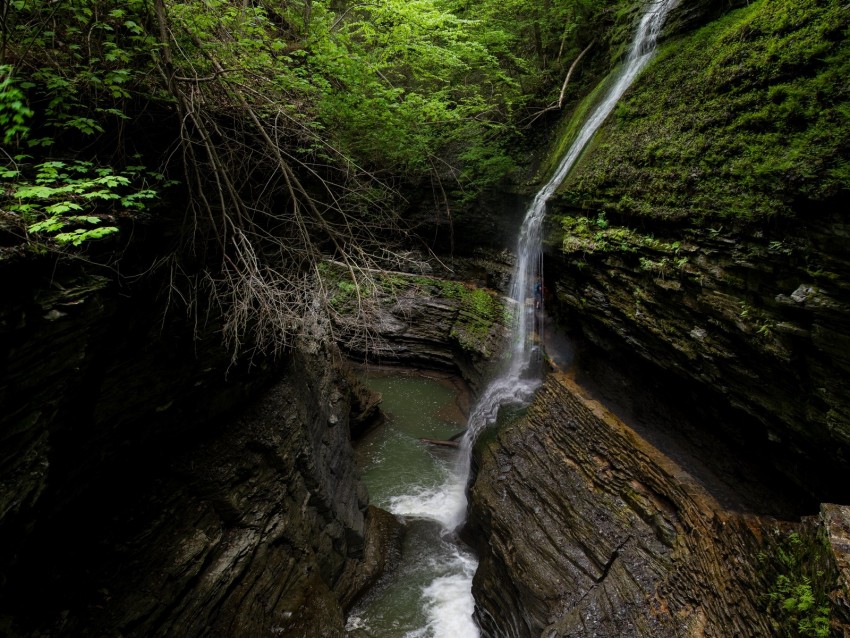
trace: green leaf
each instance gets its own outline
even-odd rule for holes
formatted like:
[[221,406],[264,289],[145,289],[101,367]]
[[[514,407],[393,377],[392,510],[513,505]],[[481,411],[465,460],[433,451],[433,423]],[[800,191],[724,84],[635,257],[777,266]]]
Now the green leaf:
[[62,214],[71,210],[82,210],[82,207],[72,202],[63,201],[49,206],[45,207],[46,212],[52,215],[58,215]]
[[38,233],[52,233],[57,231],[67,225],[67,221],[59,217],[52,217],[52,218],[31,224],[28,228],[29,232]]

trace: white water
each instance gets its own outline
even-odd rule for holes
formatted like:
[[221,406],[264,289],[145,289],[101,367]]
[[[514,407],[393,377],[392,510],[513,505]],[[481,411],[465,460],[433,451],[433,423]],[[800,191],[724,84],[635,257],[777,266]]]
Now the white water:
[[[542,226],[547,202],[565,178],[588,142],[610,114],[621,97],[652,57],[658,35],[668,13],[680,0],[652,0],[641,19],[629,53],[616,80],[583,126],[549,182],[538,192],[527,212],[520,231],[517,248],[517,257],[510,292],[514,305],[512,333],[513,341],[509,360],[501,373],[487,387],[469,418],[468,428],[459,451],[458,466],[442,486],[416,488],[413,492],[393,499],[389,510],[403,517],[426,519],[438,522],[447,537],[464,521],[467,506],[466,487],[469,476],[472,445],[481,431],[496,421],[500,409],[510,405],[527,406],[541,382],[542,360],[536,326],[542,315],[543,307],[535,308],[534,283],[542,274]],[[453,552],[437,577],[422,592],[428,622],[425,627],[407,634],[406,638],[478,638],[479,632],[471,617],[474,609],[471,587],[476,561],[466,553]]]

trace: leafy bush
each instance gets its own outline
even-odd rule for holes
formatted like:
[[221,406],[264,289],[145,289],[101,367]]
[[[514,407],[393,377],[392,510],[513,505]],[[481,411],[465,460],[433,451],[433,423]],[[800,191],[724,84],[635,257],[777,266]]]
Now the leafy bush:
[[777,634],[787,638],[827,638],[831,637],[830,621],[831,609],[828,595],[836,585],[837,575],[829,557],[830,552],[825,539],[808,530],[784,534],[777,531],[771,540],[770,549],[760,554],[759,559],[769,588],[763,597],[766,609],[772,620]]
[[[19,153],[13,156],[6,155],[6,164],[0,167],[0,203],[5,210],[18,217],[27,233],[52,239],[59,244],[69,244],[74,246],[118,232],[118,227],[103,222],[114,222],[118,215],[145,210],[149,201],[158,197],[158,192],[149,186],[151,180],[162,182],[162,175],[147,174],[143,166],[130,166],[121,171],[89,161],[50,159],[38,162],[29,154]],[[29,122],[35,114],[26,103],[21,83],[14,78],[12,66],[0,66],[0,136],[9,147],[44,146],[45,139],[31,140]]]

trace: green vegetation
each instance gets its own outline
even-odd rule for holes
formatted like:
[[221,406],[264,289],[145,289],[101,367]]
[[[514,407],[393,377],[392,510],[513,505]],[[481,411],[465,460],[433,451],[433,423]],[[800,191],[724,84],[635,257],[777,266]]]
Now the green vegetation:
[[850,100],[845,79],[850,76],[850,6],[837,0],[757,0],[688,35],[665,43],[656,59],[600,132],[593,146],[562,187],[560,197],[568,206],[627,215],[706,219],[721,217],[757,218],[790,214],[803,201],[824,201],[846,192],[850,179]]
[[677,241],[670,242],[657,239],[651,235],[642,233],[632,228],[621,226],[611,226],[604,213],[599,213],[594,221],[587,217],[562,216],[558,218],[561,227],[565,232],[561,248],[565,254],[585,254],[615,252],[634,254],[641,250],[647,250],[666,255],[664,261],[675,261],[676,265],[681,268],[688,262],[686,257],[674,258],[681,250],[681,242]]
[[480,352],[487,356],[491,355],[488,344],[494,326],[505,316],[502,310],[503,304],[497,295],[492,291],[479,288],[471,288],[456,282],[444,281],[439,284],[441,296],[459,301],[460,312],[452,328],[451,335],[463,349],[472,352]]
[[[117,226],[101,224],[113,221],[122,214],[136,214],[145,211],[147,201],[157,198],[157,191],[146,186],[148,178],[161,183],[162,175],[144,175],[142,166],[130,166],[117,175],[111,168],[96,167],[92,162],[73,161],[68,163],[60,161],[47,161],[33,166],[19,163],[16,169],[0,169],[0,179],[13,180],[8,211],[20,215],[28,233],[49,236],[58,243],[78,246],[84,242],[118,232]],[[31,179],[26,179],[25,169],[34,173]]]
[[[515,167],[520,127],[554,99],[571,61],[627,1],[547,0],[383,0],[367,4],[344,0],[286,0],[280,3],[225,0],[57,0],[15,0],[3,4],[0,28],[0,133],[5,143],[1,202],[3,233],[17,232],[20,249],[85,250],[90,241],[108,236],[119,242],[122,217],[167,216],[184,231],[157,263],[171,268],[172,299],[183,299],[190,308],[213,308],[225,317],[224,338],[233,350],[280,350],[311,313],[319,266],[327,258],[346,265],[356,291],[374,288],[370,273],[409,267],[392,247],[393,240],[406,238],[403,191],[410,186],[429,188],[442,209],[500,181]],[[179,181],[164,202],[161,187]]]
[[[104,223],[114,223],[118,216],[145,212],[149,201],[155,199],[159,193],[150,185],[164,185],[163,175],[150,173],[142,166],[128,166],[120,173],[107,166],[100,166],[91,161],[73,160],[64,161],[54,160],[35,162],[32,154],[22,152],[12,156],[6,154],[7,162],[0,169],[0,182],[5,210],[12,215],[18,226],[31,240],[36,251],[41,248],[40,239],[50,238],[58,244],[77,246],[88,240],[97,239],[118,232],[118,227]],[[33,84],[16,81],[11,65],[2,65],[0,69],[0,127],[4,143],[22,150],[53,145],[53,138],[32,138],[29,124],[34,113],[26,104],[23,89]],[[92,124],[83,124],[80,119],[57,116],[58,103],[48,121],[58,127],[86,128],[85,132],[93,132]]]
[[785,533],[778,532],[769,541],[770,549],[759,554],[759,561],[769,589],[763,597],[767,612],[771,617],[776,634],[785,638],[827,638],[831,635],[830,624],[830,604],[829,593],[836,587],[837,575],[830,559],[830,550],[824,538],[809,531]]

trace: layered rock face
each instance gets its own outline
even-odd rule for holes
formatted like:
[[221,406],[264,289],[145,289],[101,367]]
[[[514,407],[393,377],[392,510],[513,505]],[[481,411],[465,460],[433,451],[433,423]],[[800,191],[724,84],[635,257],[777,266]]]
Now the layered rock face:
[[[547,310],[573,329],[584,349],[576,371],[580,385],[562,375],[550,375],[524,420],[506,427],[480,450],[480,468],[471,492],[470,537],[480,538],[481,563],[474,582],[477,617],[486,636],[713,636],[846,635],[846,506],[822,505],[820,519],[799,519],[817,512],[819,501],[848,502],[850,396],[847,385],[850,320],[850,254],[847,247],[847,158],[846,93],[834,79],[848,74],[847,8],[836,3],[755,0],[732,12],[740,3],[682,2],[670,29],[690,29],[719,14],[726,14],[688,34],[669,33],[659,52],[593,140],[548,207],[549,233],[546,260]],[[777,574],[771,555],[791,564],[792,551],[776,548],[782,537],[813,548],[799,563],[818,566],[804,579]],[[794,587],[815,589],[815,572],[832,574],[818,598],[822,616],[802,618]],[[578,124],[566,121],[560,148],[566,147]],[[587,393],[591,390],[628,422],[613,416]]]
[[[490,371],[490,361],[501,352],[506,334],[504,322],[505,313],[503,297],[492,288],[503,290],[509,285],[510,265],[507,254],[482,251],[481,256],[456,259],[455,273],[474,283],[462,283],[452,278],[395,273],[386,276],[376,302],[371,308],[365,331],[363,317],[356,317],[357,309],[338,303],[341,312],[337,318],[337,336],[342,347],[353,360],[395,365],[457,370],[475,390]],[[440,268],[440,275],[448,274]]]
[[[379,574],[392,554],[400,529],[390,515],[370,507],[353,459],[349,435],[350,385],[345,382],[340,355],[320,326],[314,325],[279,369],[227,370],[227,352],[191,340],[193,327],[169,322],[161,333],[161,315],[137,295],[123,300],[106,278],[87,276],[64,279],[59,275],[51,286],[38,288],[25,277],[3,316],[3,505],[0,531],[5,548],[0,587],[0,624],[9,635],[242,636],[275,635],[324,636],[343,635],[344,610]],[[252,396],[256,401],[249,410],[238,407]]]
[[[847,502],[850,496],[843,478],[850,469],[850,390],[844,380],[850,370],[850,252],[848,248],[847,160],[850,137],[845,115],[849,98],[834,80],[850,70],[850,49],[846,40],[847,9],[834,3],[782,2],[751,2],[690,33],[669,38],[587,150],[551,204],[550,284],[574,325],[610,356],[634,355],[653,374],[663,374],[701,392],[701,408],[732,436],[737,436],[819,499]],[[680,5],[681,26],[691,27],[700,13],[715,13],[717,3],[690,2]]]
[[[677,441],[650,442],[595,401],[565,375],[550,375],[523,421],[505,427],[480,453],[480,469],[471,490],[470,532],[479,539],[480,565],[473,584],[477,617],[485,636],[598,636],[602,637],[665,636],[770,636],[776,631],[764,610],[772,578],[759,556],[770,536],[783,526],[773,519],[748,513],[759,509],[733,484],[699,470]],[[842,538],[840,522],[829,526]]]
[[[703,232],[677,236],[657,225],[652,247],[634,245],[634,252],[587,253],[581,257],[590,267],[577,272],[568,265],[558,268],[559,257],[549,263],[558,274],[557,295],[570,310],[573,324],[608,356],[641,361],[685,387],[689,384],[700,396],[696,410],[753,451],[772,458],[775,466],[820,500],[846,501],[849,495],[842,477],[850,468],[850,451],[846,425],[850,422],[850,391],[842,381],[850,371],[850,350],[844,336],[850,329],[850,293],[843,275],[827,283],[811,277],[798,255],[834,247],[832,254],[819,253],[821,259],[829,258],[833,271],[850,273],[850,256],[834,244],[844,235],[843,222],[836,219],[826,226],[789,227],[777,234],[752,225],[722,239]],[[637,244],[642,240],[628,237],[625,241]]]
[[[481,564],[474,583],[478,618],[486,636],[760,636],[815,633],[815,618],[801,621],[788,582],[770,570],[776,539],[814,529],[830,539],[826,571],[845,569],[846,507],[823,506],[820,520],[800,523],[800,514],[815,514],[818,501],[848,502],[850,396],[847,389],[850,261],[847,245],[846,167],[848,130],[834,114],[847,107],[847,97],[830,78],[847,75],[846,10],[835,3],[752,2],[687,35],[672,35],[597,136],[550,204],[546,272],[550,309],[589,344],[578,362],[580,386],[563,376],[550,376],[524,421],[505,428],[483,450],[471,497],[470,532],[481,539]],[[819,619],[821,635],[846,632],[846,574],[823,604],[830,612]],[[716,3],[688,2],[671,18],[678,28],[692,28],[721,7]],[[640,418],[623,423],[586,395],[590,387],[621,415]],[[678,416],[665,424],[653,403],[679,404]],[[766,468],[744,469],[752,459],[771,465],[778,475],[770,478]],[[774,496],[750,492],[758,484],[773,488]],[[776,493],[791,496],[790,503],[775,503]]]

